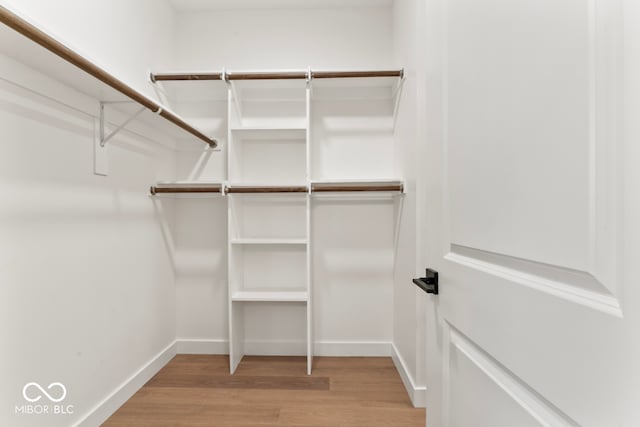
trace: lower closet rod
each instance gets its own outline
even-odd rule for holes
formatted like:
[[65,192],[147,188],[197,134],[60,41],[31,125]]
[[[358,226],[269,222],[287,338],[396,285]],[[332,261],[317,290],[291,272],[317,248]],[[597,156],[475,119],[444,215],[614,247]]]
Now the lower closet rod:
[[162,187],[150,186],[150,194],[154,195],[162,193],[210,193],[221,194],[221,187]]

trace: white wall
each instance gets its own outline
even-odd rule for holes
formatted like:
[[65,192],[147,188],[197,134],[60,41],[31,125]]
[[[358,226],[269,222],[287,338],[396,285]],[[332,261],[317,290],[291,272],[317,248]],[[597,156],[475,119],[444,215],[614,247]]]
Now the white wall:
[[418,18],[418,0],[401,0],[395,2],[393,10],[393,45],[394,59],[399,66],[404,66],[406,75],[395,128],[396,160],[396,168],[401,171],[406,183],[406,192],[401,210],[400,226],[394,273],[394,323],[393,341],[398,358],[408,374],[408,387],[415,390],[414,404],[424,405],[425,365],[424,331],[425,323],[424,293],[412,284],[412,278],[424,275],[424,260],[417,256],[417,226],[420,216],[417,210],[418,190],[417,186],[419,158],[419,147],[423,139],[419,125],[418,106],[421,101],[418,95],[420,73],[418,67],[419,29],[421,24]]
[[[329,9],[252,9],[179,12],[176,19],[175,70],[272,69],[313,67],[318,69],[387,68],[393,64],[391,11],[389,7],[342,8]],[[376,354],[388,352],[393,330],[393,257],[394,204],[388,199],[356,202],[329,200],[314,202],[312,213],[314,304],[314,340],[318,351],[325,354],[348,349],[356,354]],[[179,200],[177,210],[178,227],[176,238],[178,252],[197,252],[196,257],[177,268],[178,338],[184,351],[225,351],[227,306],[225,261],[226,241],[222,234],[225,230],[224,201],[206,200]],[[371,177],[372,173],[387,177],[393,176],[393,160],[392,135],[383,135],[372,154],[376,154],[378,168],[371,169],[372,162],[353,161],[333,166],[314,160],[314,177],[319,178]],[[333,147],[355,144],[363,148],[373,135],[369,133],[354,134],[353,129],[363,129],[362,120],[367,120],[377,129],[386,127],[391,120],[390,108],[378,102],[362,102],[351,105],[340,123],[351,125],[349,140],[334,140]],[[178,178],[225,180],[224,159],[226,147],[222,143],[222,151],[207,155],[193,150],[180,151],[178,155]],[[258,320],[267,307],[253,308],[246,311],[247,340],[256,342],[274,340],[303,343],[304,329],[294,328],[281,335],[269,331],[270,326]],[[318,102],[313,105],[314,144],[326,143],[327,129],[319,129],[318,122],[329,122],[345,108],[338,103]],[[178,110],[186,116],[201,117],[202,103],[181,103]],[[290,324],[301,324],[304,318],[299,309],[285,315]],[[211,119],[208,125],[221,136],[227,129]],[[315,148],[313,155],[329,157],[337,154]],[[223,105],[218,105],[211,112],[223,113]]]
[[374,8],[296,9],[248,9],[183,12],[178,14],[176,24],[176,69],[195,70],[206,69],[219,70],[225,67],[229,70],[244,69],[320,68],[384,67],[391,63],[391,23],[388,7],[372,7]]
[[23,15],[40,27],[53,34],[61,41],[102,67],[121,80],[149,96],[153,96],[154,92],[148,77],[148,70],[153,69],[164,69],[173,65],[173,33],[175,15],[167,0],[111,0],[107,1],[65,0],[58,1],[34,0],[3,0],[2,3]]
[[[94,176],[92,155],[93,121],[87,111],[95,111],[96,101],[62,86],[2,56],[0,60],[0,128],[3,132],[0,147],[0,332],[2,351],[0,355],[0,426],[67,426],[76,423],[173,343],[175,336],[175,295],[170,246],[163,231],[172,217],[170,206],[158,206],[147,196],[148,186],[160,176],[173,176],[173,151],[126,131],[111,141],[109,150],[110,176]],[[171,11],[164,2],[150,1],[141,2],[117,1],[101,2],[20,0],[11,4],[99,61],[109,71],[144,91],[147,65],[170,61],[170,51],[158,30],[171,24]],[[14,405],[23,405],[22,387],[32,380],[45,386],[58,380],[67,387],[66,405],[74,405],[74,414],[53,416],[14,415]],[[98,425],[103,411],[85,425]],[[55,101],[62,95],[70,108]],[[53,100],[38,94],[58,93]],[[15,85],[18,80],[30,91]]]

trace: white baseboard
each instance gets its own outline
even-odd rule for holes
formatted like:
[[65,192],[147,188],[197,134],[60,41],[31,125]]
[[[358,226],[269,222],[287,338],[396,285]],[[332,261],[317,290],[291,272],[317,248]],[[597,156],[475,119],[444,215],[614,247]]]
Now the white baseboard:
[[414,407],[421,408],[426,408],[426,386],[416,386],[413,377],[407,367],[395,344],[392,344],[392,359],[406,388]]
[[177,354],[200,354],[204,355],[208,354],[217,355],[229,355],[229,349],[228,340],[224,339],[182,339],[180,338],[176,340],[177,348]]
[[[314,343],[314,356],[355,357],[388,357],[392,355],[392,347],[390,342],[330,341],[320,341]],[[268,341],[246,340],[245,345],[245,355],[306,355],[306,343],[302,341]],[[177,339],[177,354],[228,354],[228,341],[220,339]]]
[[113,413],[129,399],[150,379],[176,355],[177,349],[176,342],[174,341],[154,357],[128,379],[126,380],[75,424],[74,427],[93,427],[98,426],[105,422]]
[[306,356],[306,342],[302,341],[280,341],[258,340],[246,340],[244,343],[244,355],[251,355],[280,356],[282,355],[299,356]]

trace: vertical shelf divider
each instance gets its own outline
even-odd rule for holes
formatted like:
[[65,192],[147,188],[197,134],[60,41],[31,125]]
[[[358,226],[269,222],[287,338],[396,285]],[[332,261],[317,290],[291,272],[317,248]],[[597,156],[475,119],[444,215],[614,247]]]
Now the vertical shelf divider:
[[[234,215],[234,199],[232,195],[227,195],[227,229],[228,233],[227,252],[228,304],[229,340],[229,350],[230,372],[233,375],[244,355],[244,310],[241,304],[236,307],[233,302],[232,297],[235,291],[235,287],[238,281],[237,272],[235,266],[235,256],[232,242],[236,233],[235,229],[237,225]],[[227,127],[227,182],[230,178],[231,174],[234,145],[232,139],[231,124],[235,100],[232,86],[229,83],[227,97],[227,120],[229,124]]]
[[311,150],[311,82],[308,78],[306,88],[306,178],[309,191],[306,197],[306,222],[307,244],[306,258],[307,276],[307,371],[307,375],[311,375],[313,360],[313,324],[312,320],[313,306],[312,269],[312,245],[311,222],[311,160],[310,158]]

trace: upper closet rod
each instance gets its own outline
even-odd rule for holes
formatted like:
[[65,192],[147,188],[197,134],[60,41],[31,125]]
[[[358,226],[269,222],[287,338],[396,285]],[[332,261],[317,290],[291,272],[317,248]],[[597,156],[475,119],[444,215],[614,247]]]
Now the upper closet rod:
[[151,81],[154,83],[158,81],[178,81],[201,80],[223,80],[223,74],[217,72],[215,73],[197,73],[193,74],[185,73],[151,73],[150,76]]
[[328,183],[313,183],[311,186],[311,192],[315,193],[316,192],[395,192],[404,193],[404,185],[400,181],[395,183],[338,183],[334,184]]
[[397,77],[402,78],[404,75],[404,69],[399,69],[397,70],[389,70],[367,71],[312,71],[312,78],[346,78],[379,77]]
[[213,148],[217,147],[217,141],[207,136],[187,123],[178,116],[110,74],[87,59],[4,7],[0,5],[0,21],[14,30],[63,59],[79,68],[117,91],[179,127],[203,141]]
[[[285,79],[306,79],[310,76],[308,71],[275,71],[273,72],[231,72],[223,73],[219,72],[203,73],[151,73],[150,77],[152,82],[161,81],[211,80],[262,80]],[[402,78],[404,75],[404,69],[396,70],[345,71],[311,71],[311,78],[352,78],[375,77],[397,77]]]

